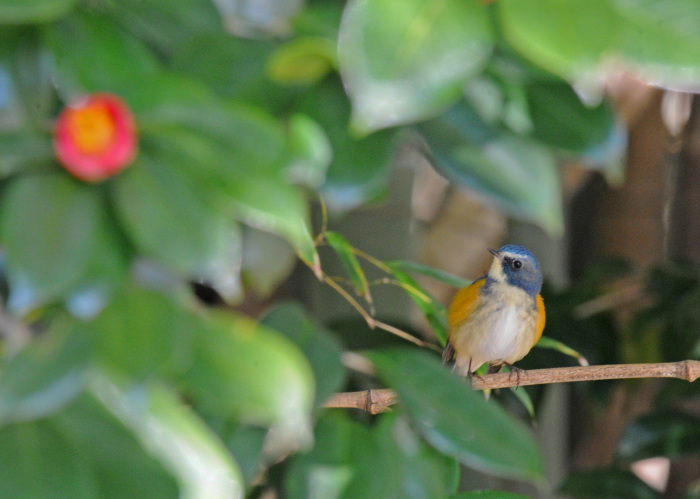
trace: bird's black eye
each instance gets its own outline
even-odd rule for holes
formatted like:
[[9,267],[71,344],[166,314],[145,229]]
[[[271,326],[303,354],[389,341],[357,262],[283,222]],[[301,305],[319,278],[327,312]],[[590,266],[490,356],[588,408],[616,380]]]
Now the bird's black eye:
[[522,262],[519,260],[513,260],[512,265],[514,269],[520,269],[522,266]]

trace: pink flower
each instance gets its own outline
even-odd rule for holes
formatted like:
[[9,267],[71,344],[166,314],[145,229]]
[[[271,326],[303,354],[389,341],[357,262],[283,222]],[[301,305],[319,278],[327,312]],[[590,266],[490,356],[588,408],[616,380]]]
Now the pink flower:
[[84,97],[64,108],[57,119],[54,134],[54,145],[57,158],[69,173],[84,181],[95,182],[105,179],[117,173],[133,162],[137,151],[137,139],[135,119],[131,111],[124,101],[112,94],[100,93]]

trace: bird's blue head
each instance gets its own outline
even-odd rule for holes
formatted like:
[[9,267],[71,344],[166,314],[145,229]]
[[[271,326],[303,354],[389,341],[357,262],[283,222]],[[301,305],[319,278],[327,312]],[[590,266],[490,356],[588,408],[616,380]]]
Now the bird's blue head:
[[543,281],[543,276],[538,262],[535,256],[527,249],[518,245],[506,245],[497,250],[488,249],[494,256],[494,260],[488,274],[488,278],[500,282],[506,282],[511,285],[518,286],[534,297],[540,292]]

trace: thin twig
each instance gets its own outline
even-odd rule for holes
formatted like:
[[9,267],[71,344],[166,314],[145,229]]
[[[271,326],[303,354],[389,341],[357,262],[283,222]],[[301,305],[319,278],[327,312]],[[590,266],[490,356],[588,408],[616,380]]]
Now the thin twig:
[[[516,372],[489,374],[472,377],[472,388],[480,390],[542,384],[602,380],[607,379],[651,378],[661,377],[682,379],[692,382],[700,377],[700,361],[686,360],[677,362],[661,363],[604,365],[540,369]],[[395,391],[390,389],[376,389],[356,392],[347,392],[335,394],[323,406],[330,408],[356,408],[375,414],[389,411],[391,406],[399,400]]]
[[370,329],[379,328],[417,345],[421,347],[441,351],[436,345],[423,341],[408,333],[400,329],[377,320],[373,317],[341,286],[330,277],[324,274],[323,281],[339,293],[363,318]]

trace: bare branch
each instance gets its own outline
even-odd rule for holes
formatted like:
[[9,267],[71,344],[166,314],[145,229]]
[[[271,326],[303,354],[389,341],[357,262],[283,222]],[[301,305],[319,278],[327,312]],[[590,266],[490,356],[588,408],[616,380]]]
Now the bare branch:
[[[543,384],[601,380],[610,379],[649,378],[678,378],[693,382],[700,376],[700,361],[692,360],[663,363],[605,365],[541,369],[504,373],[488,374],[472,377],[472,388],[481,390]],[[330,408],[352,408],[364,410],[373,414],[390,411],[389,407],[398,401],[398,395],[391,389],[376,389],[363,391],[339,393],[331,397],[323,406]]]

